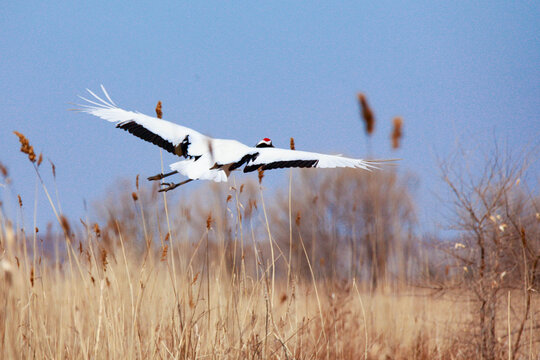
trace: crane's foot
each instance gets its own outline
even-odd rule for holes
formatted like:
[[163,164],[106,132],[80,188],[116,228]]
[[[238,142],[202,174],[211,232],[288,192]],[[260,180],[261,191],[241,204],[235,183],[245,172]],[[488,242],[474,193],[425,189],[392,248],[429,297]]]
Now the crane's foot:
[[160,180],[166,177],[173,175],[177,173],[177,171],[173,171],[165,174],[161,173],[153,176],[151,176],[147,178],[149,181]]
[[161,183],[160,185],[165,187],[157,191],[160,192],[166,192],[174,189],[180,186],[190,182],[194,180],[193,179],[189,179],[179,183]]

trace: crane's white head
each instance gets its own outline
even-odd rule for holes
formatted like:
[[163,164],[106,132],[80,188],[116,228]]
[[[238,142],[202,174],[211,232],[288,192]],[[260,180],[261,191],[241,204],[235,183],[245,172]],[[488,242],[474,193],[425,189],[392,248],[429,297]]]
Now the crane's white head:
[[273,147],[271,139],[267,138],[265,138],[263,139],[257,143],[256,147],[259,148],[269,147]]

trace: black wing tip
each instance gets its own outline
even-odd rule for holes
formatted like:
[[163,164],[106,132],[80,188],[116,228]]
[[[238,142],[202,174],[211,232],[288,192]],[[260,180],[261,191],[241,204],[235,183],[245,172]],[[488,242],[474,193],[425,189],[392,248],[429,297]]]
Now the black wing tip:
[[278,161],[265,164],[259,164],[247,165],[243,170],[245,173],[255,171],[259,169],[264,170],[269,170],[283,168],[312,168],[316,167],[319,161],[320,160],[298,160]]
[[170,142],[164,139],[160,136],[152,132],[136,122],[132,120],[128,120],[117,124],[116,127],[124,130],[144,140],[152,143],[160,147],[173,154],[176,154],[174,145]]

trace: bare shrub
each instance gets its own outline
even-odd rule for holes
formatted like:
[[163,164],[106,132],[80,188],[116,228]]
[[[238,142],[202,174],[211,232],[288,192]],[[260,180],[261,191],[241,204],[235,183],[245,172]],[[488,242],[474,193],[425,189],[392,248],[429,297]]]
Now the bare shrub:
[[[495,359],[502,353],[508,353],[512,359],[519,356],[526,323],[530,329],[538,326],[531,317],[531,299],[538,290],[540,282],[540,222],[537,217],[539,200],[532,195],[521,180],[525,174],[526,164],[523,159],[513,159],[508,155],[503,156],[498,152],[483,161],[483,165],[473,167],[481,171],[473,173],[467,171],[468,159],[459,156],[441,165],[442,176],[451,191],[453,208],[452,229],[458,233],[455,243],[442,242],[437,245],[448,255],[447,281],[441,285],[444,290],[463,290],[474,299],[478,316],[473,318],[475,346],[483,359]],[[515,292],[524,302],[513,308],[513,322],[505,306],[511,308],[510,295]]]

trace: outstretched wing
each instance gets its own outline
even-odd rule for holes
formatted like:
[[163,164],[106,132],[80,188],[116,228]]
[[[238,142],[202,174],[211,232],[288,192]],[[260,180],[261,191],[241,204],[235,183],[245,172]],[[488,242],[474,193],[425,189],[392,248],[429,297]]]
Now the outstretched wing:
[[244,168],[244,172],[251,172],[259,169],[266,170],[281,168],[289,168],[293,167],[308,168],[332,168],[343,167],[358,168],[367,170],[376,169],[380,161],[374,161],[344,157],[339,155],[329,155],[311,152],[291,150],[278,148],[257,148],[258,156],[248,162]]
[[82,97],[87,103],[82,105],[78,110],[101,118],[110,122],[116,123],[116,127],[123,129],[140,138],[161,147],[172,154],[188,156],[201,156],[207,149],[208,138],[204,135],[192,129],[164,120],[158,118],[145,115],[138,112],[129,111],[119,108],[112,100],[105,89],[102,84],[101,88],[107,100],[100,97],[90,90],[87,90],[93,98],[89,99]]

